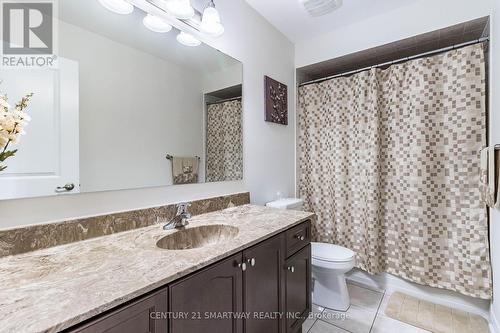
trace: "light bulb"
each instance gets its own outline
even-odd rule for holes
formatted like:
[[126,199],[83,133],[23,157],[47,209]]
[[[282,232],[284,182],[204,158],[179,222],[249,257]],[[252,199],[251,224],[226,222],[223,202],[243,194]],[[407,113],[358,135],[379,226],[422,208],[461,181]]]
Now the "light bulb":
[[201,44],[201,42],[192,35],[188,33],[181,31],[177,36],[177,41],[182,44],[186,46],[197,46]]
[[172,26],[163,19],[157,16],[150,14],[149,14],[143,18],[143,23],[146,27],[152,31],[160,33],[164,33],[169,32],[172,28]]
[[195,14],[194,10],[190,3],[190,0],[168,0],[166,3],[166,7],[169,12],[176,17],[180,19],[188,19],[192,18]]
[[134,9],[133,5],[127,1],[123,0],[99,0],[100,4],[107,9],[115,13],[124,15],[132,13]]
[[218,12],[216,8],[211,5],[204,10],[201,24],[200,29],[202,32],[208,34],[212,36],[218,37],[224,33],[224,28],[220,21],[220,17]]

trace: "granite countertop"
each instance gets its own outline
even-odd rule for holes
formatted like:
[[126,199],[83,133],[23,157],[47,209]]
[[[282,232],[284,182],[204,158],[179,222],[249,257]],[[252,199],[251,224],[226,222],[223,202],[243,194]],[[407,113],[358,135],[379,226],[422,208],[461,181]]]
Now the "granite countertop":
[[164,231],[161,224],[22,254],[0,258],[0,327],[2,332],[58,332],[155,289],[270,237],[312,217],[311,213],[275,209],[251,205],[244,205],[193,217],[187,229],[201,225],[222,224],[239,227],[239,233],[235,238],[222,243],[201,248],[177,251],[160,249],[156,247],[157,240],[175,231]]

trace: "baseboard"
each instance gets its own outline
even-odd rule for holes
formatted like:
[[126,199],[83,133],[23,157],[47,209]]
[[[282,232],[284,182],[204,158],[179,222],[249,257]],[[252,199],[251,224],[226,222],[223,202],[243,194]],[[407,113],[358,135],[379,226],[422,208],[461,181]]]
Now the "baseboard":
[[500,326],[497,318],[493,310],[493,308],[491,308],[490,313],[490,332],[493,333],[500,333]]
[[[397,291],[434,303],[465,311],[479,315],[487,319],[492,322],[490,311],[490,300],[484,300],[462,295],[452,291],[420,285],[403,279],[390,274],[384,273],[377,275],[371,275],[356,268],[347,275],[347,279],[353,282],[373,289],[384,290],[391,293]],[[491,331],[496,333],[500,333],[500,331]]]

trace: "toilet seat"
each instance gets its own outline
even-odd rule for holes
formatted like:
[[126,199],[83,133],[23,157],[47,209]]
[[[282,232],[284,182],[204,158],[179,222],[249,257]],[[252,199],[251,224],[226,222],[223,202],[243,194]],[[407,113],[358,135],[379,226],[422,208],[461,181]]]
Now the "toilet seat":
[[352,260],[348,261],[342,261],[338,262],[330,261],[326,261],[314,258],[312,258],[312,265],[318,268],[326,269],[331,270],[348,271],[352,269],[354,265],[354,257]]
[[355,252],[342,246],[331,244],[326,243],[312,242],[312,256],[313,260],[322,262],[339,263],[344,263],[351,262],[355,256]]

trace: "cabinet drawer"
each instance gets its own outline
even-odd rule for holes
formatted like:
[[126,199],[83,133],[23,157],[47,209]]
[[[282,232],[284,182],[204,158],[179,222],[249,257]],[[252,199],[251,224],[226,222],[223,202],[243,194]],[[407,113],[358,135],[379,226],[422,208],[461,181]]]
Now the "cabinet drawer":
[[307,245],[311,242],[311,221],[307,221],[295,227],[294,227],[286,232],[286,256],[288,257],[292,255]]

